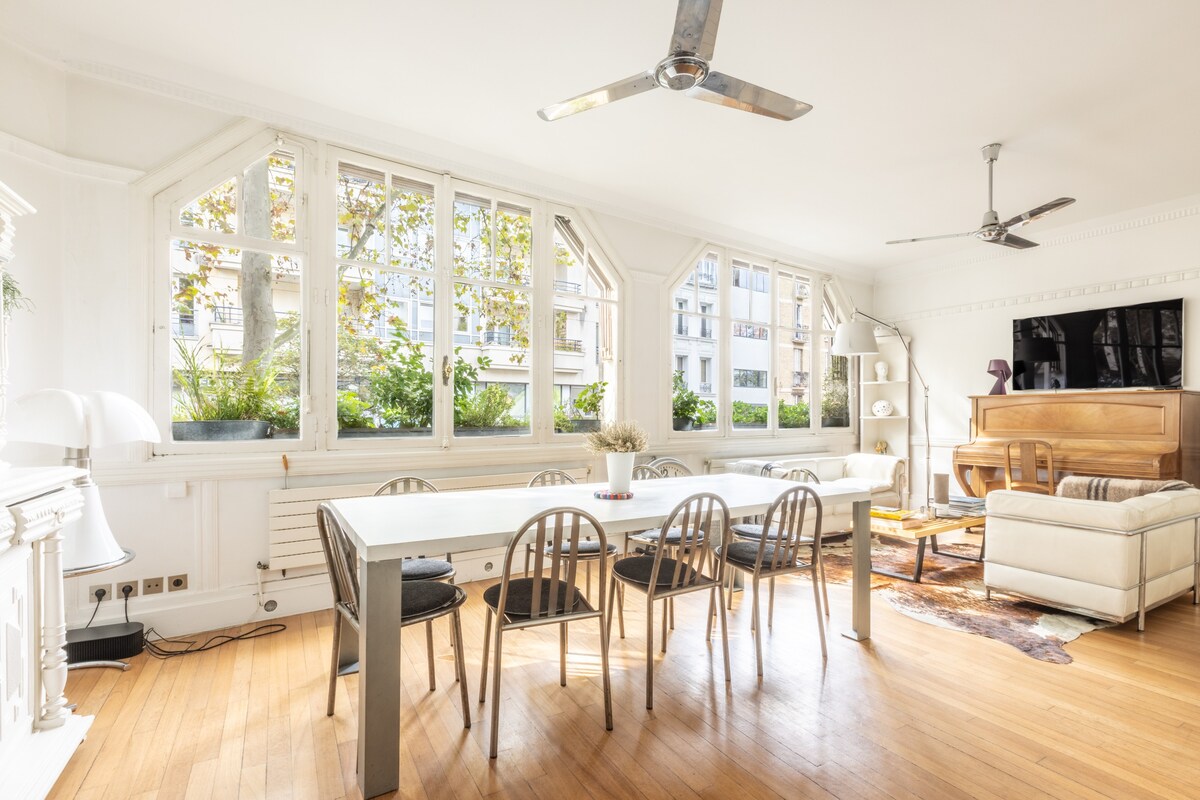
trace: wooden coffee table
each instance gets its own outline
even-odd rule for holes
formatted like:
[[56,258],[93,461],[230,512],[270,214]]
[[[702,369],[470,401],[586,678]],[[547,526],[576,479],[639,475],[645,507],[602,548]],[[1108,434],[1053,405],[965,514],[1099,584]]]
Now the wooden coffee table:
[[926,522],[920,526],[906,529],[898,529],[883,524],[876,518],[871,519],[871,533],[916,541],[918,546],[913,574],[909,575],[877,569],[872,566],[871,572],[915,583],[920,583],[926,547],[926,541],[930,543],[933,553],[946,557],[978,562],[983,560],[983,546],[978,557],[939,551],[936,535],[953,531],[985,526],[986,518],[982,516],[972,516],[951,519],[941,518]]

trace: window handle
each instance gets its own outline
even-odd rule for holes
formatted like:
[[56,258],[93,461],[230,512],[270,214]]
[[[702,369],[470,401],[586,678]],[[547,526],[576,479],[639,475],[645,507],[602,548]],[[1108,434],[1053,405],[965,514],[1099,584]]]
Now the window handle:
[[449,385],[451,379],[453,375],[453,368],[451,364],[449,356],[443,356],[442,372],[443,382],[444,386]]

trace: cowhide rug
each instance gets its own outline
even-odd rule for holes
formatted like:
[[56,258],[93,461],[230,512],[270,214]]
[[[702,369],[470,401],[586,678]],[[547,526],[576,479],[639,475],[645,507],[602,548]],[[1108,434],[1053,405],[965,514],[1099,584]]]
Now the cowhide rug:
[[[986,601],[982,581],[983,567],[981,563],[939,557],[927,546],[921,583],[917,584],[872,573],[872,589],[881,592],[891,605],[905,615],[933,625],[983,636],[1008,644],[1033,658],[1050,663],[1071,663],[1073,659],[1062,646],[1083,634],[1112,624],[995,594]],[[916,543],[884,536],[876,539],[871,553],[875,567],[910,575],[916,558]],[[849,542],[827,545],[822,550],[828,580],[837,583],[850,583],[851,554]],[[967,543],[945,543],[939,549],[977,556],[979,546]]]

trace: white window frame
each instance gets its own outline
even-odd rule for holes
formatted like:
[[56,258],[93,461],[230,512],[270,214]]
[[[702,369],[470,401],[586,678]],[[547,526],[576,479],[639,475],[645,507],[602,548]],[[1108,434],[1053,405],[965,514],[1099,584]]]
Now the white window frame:
[[[831,286],[837,315],[841,318],[847,315],[830,275],[792,262],[785,262],[706,242],[692,250],[669,275],[666,283],[668,342],[675,336],[675,294],[695,271],[699,262],[709,253],[717,254],[717,313],[713,315],[718,346],[716,357],[719,368],[714,369],[718,411],[716,427],[710,430],[674,431],[671,420],[672,372],[668,372],[659,388],[665,401],[660,409],[660,421],[669,441],[679,443],[718,439],[732,440],[789,439],[818,436],[853,435],[856,429],[856,377],[851,369],[849,376],[850,427],[825,428],[821,426],[821,385],[824,375],[824,336],[833,334],[823,330],[822,303],[826,286]],[[768,328],[771,355],[768,361],[769,414],[767,429],[734,428],[731,421],[733,370],[731,343],[734,320],[731,305],[734,274],[733,260],[750,262],[746,290],[753,294],[753,265],[767,267],[770,322],[760,323]],[[780,269],[809,281],[812,308],[809,380],[809,428],[780,428],[778,422],[775,375],[782,369],[776,339],[783,321],[779,318],[778,275]],[[787,375],[790,381],[792,369],[789,365]],[[795,319],[785,321],[794,327]],[[674,347],[670,353],[674,363]]]
[[[311,143],[306,140],[267,130],[256,135],[191,171],[189,175],[155,194],[152,201],[152,233],[151,242],[153,330],[151,381],[151,413],[163,436],[163,441],[152,446],[153,455],[279,452],[313,450],[317,442],[310,389],[314,380],[311,352],[312,308],[310,287],[314,269],[310,237],[309,188],[315,183]],[[171,435],[173,403],[171,359],[173,343],[172,309],[171,242],[181,239],[207,241],[219,246],[294,256],[300,262],[301,368],[299,395],[301,416],[299,438],[238,441],[175,442]],[[226,179],[237,177],[240,185],[246,168],[281,148],[294,153],[296,168],[294,199],[296,210],[296,239],[294,243],[270,241],[244,235],[240,223],[236,234],[181,226],[179,219],[181,209]],[[239,203],[239,223],[244,203]]]

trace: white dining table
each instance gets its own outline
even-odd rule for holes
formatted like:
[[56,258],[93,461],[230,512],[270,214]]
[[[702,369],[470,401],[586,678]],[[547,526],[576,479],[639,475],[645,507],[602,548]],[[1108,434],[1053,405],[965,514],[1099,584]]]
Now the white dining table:
[[[359,663],[357,773],[362,796],[369,798],[399,789],[400,781],[401,561],[408,556],[506,547],[517,530],[532,516],[555,507],[569,506],[585,510],[604,526],[607,536],[658,527],[682,499],[699,492],[712,492],[724,500],[734,518],[761,514],[794,482],[739,474],[716,474],[635,482],[632,500],[601,500],[593,496],[602,483],[364,497],[331,501],[333,510],[357,549],[360,595],[358,635],[344,628],[338,666]],[[870,491],[843,485],[810,484],[825,505],[853,503],[853,607],[849,629],[842,634],[860,642],[870,637]]]

